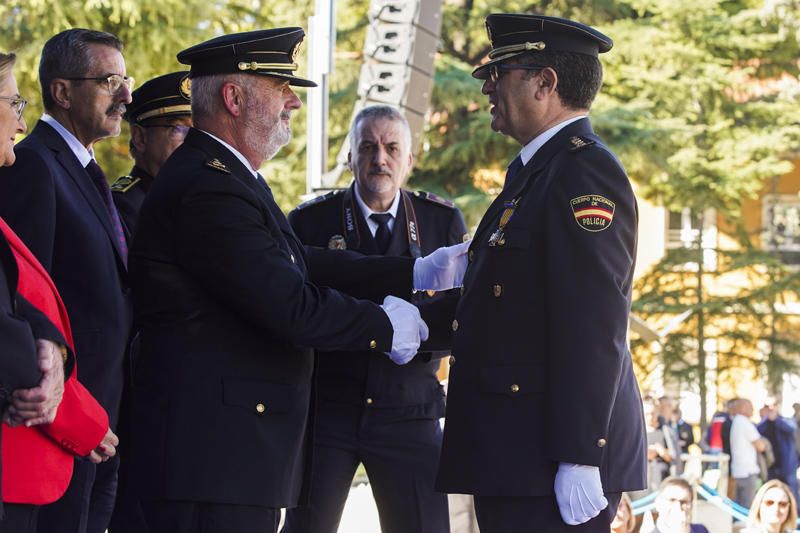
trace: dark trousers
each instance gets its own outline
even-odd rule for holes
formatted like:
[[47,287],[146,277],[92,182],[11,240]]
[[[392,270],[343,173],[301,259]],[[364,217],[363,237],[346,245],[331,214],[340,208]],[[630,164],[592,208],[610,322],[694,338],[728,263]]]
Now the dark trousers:
[[117,482],[118,458],[114,457],[106,462],[96,465],[84,459],[76,459],[72,478],[65,494],[54,503],[42,506],[40,511],[38,529],[38,533],[104,533],[108,526],[114,505]]
[[150,533],[276,533],[280,519],[280,509],[242,505],[228,505],[193,502],[167,501],[143,501],[141,505]]
[[364,463],[378,509],[382,533],[450,533],[447,496],[434,491],[433,487],[441,444],[442,430],[438,419],[409,419],[403,416],[404,409],[378,409],[339,404],[324,403],[319,406],[316,416],[310,498],[307,505],[287,510],[286,521],[281,533],[336,533],[357,466]]
[[130,450],[130,446],[124,447],[120,446],[116,449],[120,459],[120,464],[115,504],[108,529],[109,533],[148,533],[147,527],[137,492],[133,483],[129,457],[126,453]]
[[583,524],[571,526],[564,523],[559,512],[555,496],[543,497],[487,497],[475,496],[474,500],[477,519],[481,533],[532,533],[536,532],[559,533],[608,533],[621,497],[620,493],[606,493],[609,504],[598,516]]
[[40,507],[36,505],[4,503],[3,506],[4,514],[0,522],[0,533],[36,533],[38,512]]

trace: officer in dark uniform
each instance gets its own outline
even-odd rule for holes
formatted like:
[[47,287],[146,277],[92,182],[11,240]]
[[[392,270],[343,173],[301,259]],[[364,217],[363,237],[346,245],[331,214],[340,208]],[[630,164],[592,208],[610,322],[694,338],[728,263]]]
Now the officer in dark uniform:
[[[370,350],[373,357],[408,363],[427,334],[416,307],[398,298],[387,297],[381,306],[310,283],[306,254],[257,169],[290,140],[290,115],[302,105],[291,86],[315,86],[313,82],[295,76],[295,55],[304,36],[302,28],[281,28],[221,36],[180,52],[178,60],[191,65],[193,128],[160,171],[143,204],[131,255],[136,321],[140,329],[140,348],[134,376],[133,443],[133,471],[150,533],[184,532],[239,533],[276,531],[281,507],[294,507],[301,500],[311,452],[309,424],[314,348],[328,350]],[[437,266],[423,258],[414,261],[414,278],[419,278],[417,264]],[[408,270],[387,273],[387,277],[410,278]]]
[[111,186],[114,202],[130,233],[134,232],[139,212],[145,196],[162,165],[183,141],[191,125],[191,91],[188,71],[180,71],[157,77],[148,81],[132,93],[132,101],[123,117],[129,122],[131,138],[129,145],[134,162],[130,175],[120,177]]
[[481,532],[576,531],[608,532],[621,492],[645,488],[646,444],[641,400],[627,344],[627,331],[636,248],[637,207],[631,186],[622,165],[592,130],[587,114],[603,78],[598,54],[612,48],[611,39],[592,28],[571,20],[527,14],[491,14],[485,22],[492,47],[488,61],[475,69],[472,76],[484,81],[482,91],[490,100],[492,129],[515,139],[523,149],[509,166],[504,188],[482,219],[471,244],[463,294],[452,323],[454,364],[450,374],[446,425],[436,488],[446,492],[473,494]]
[[[188,71],[179,71],[154,78],[148,81],[132,93],[132,99],[123,118],[129,122],[131,135],[129,146],[134,165],[129,175],[118,178],[111,186],[112,196],[119,213],[130,233],[134,232],[141,206],[154,178],[166,160],[183,141],[191,125],[190,82]],[[109,529],[110,533],[148,533],[138,501],[130,484],[130,462],[121,459],[118,477],[118,487]],[[118,427],[121,444],[118,450],[121,458],[127,455],[130,438],[130,403],[131,399],[129,363],[127,367]]]
[[[443,352],[420,354],[409,364],[402,367],[364,351],[350,351],[320,356],[317,369],[317,407],[310,502],[288,512],[283,533],[336,533],[356,468],[364,463],[380,515],[381,528],[384,533],[449,533],[447,496],[432,489],[441,445],[440,418],[444,416],[444,395],[436,374]],[[356,181],[346,190],[333,192],[306,202],[289,214],[289,221],[303,244],[358,251],[368,254],[419,256],[427,255],[439,247],[463,242],[467,232],[461,212],[450,202],[425,192],[412,193],[401,188],[412,168],[411,135],[407,121],[399,111],[389,106],[373,106],[362,109],[352,122],[348,160]],[[418,298],[428,298],[427,293],[418,293]]]

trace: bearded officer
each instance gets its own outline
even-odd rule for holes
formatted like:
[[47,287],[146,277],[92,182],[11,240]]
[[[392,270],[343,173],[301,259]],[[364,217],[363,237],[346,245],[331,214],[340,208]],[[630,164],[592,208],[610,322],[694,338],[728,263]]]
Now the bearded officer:
[[509,166],[503,190],[485,214],[472,241],[463,292],[452,326],[455,363],[450,372],[447,415],[437,486],[440,491],[475,494],[476,515],[482,532],[565,531],[607,532],[622,491],[645,488],[646,444],[640,396],[626,340],[636,248],[637,206],[631,187],[622,165],[592,130],[587,114],[603,78],[598,55],[611,49],[613,41],[597,30],[572,20],[528,14],[491,14],[485,22],[492,46],[488,61],[473,70],[491,104],[491,129],[515,139],[523,149]]
[[130,233],[134,233],[139,212],[145,196],[159,170],[177,147],[181,145],[192,123],[190,100],[191,96],[189,71],[180,71],[153,78],[132,92],[132,100],[124,117],[130,123],[130,134],[129,151],[134,160],[134,165],[129,175],[118,178],[111,186],[114,202]]
[[[290,115],[302,104],[291,87],[316,85],[296,75],[295,55],[304,35],[302,28],[281,28],[221,36],[180,52],[178,60],[191,66],[193,126],[183,143],[164,165],[144,201],[131,254],[137,323],[140,329],[140,349],[134,377],[133,469],[147,524],[152,532],[276,532],[281,507],[295,507],[301,498],[311,450],[309,426],[314,348],[330,350],[362,349],[404,365],[412,358],[428,331],[415,306],[390,296],[379,306],[309,282],[305,252],[257,169],[290,140]],[[385,272],[388,276],[409,280],[429,280],[449,268],[449,262],[420,259],[413,262],[413,271]],[[430,255],[449,258],[449,250]]]
[[[311,492],[308,504],[288,511],[283,533],[336,533],[357,465],[365,464],[384,533],[449,533],[447,496],[432,489],[442,440],[439,420],[444,414],[444,395],[436,374],[442,353],[418,355],[411,364],[400,366],[387,359],[376,358],[366,350],[333,353],[319,358],[317,372],[317,406]],[[289,220],[298,236],[306,245],[361,251],[366,254],[418,257],[429,254],[437,248],[462,242],[467,234],[462,214],[452,203],[425,192],[412,193],[402,188],[412,168],[411,132],[404,115],[391,106],[372,106],[361,109],[354,119],[350,131],[349,165],[355,179],[349,188],[313,199],[289,213]]]

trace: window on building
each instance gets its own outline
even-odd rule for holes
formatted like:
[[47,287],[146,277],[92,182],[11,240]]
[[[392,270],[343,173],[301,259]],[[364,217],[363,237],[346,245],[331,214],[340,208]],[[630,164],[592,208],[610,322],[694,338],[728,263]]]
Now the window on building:
[[762,224],[763,229],[762,240],[764,249],[777,252],[785,264],[800,266],[800,195],[790,195],[772,194],[764,196]]
[[[706,210],[701,217],[689,208],[685,208],[680,211],[668,211],[666,249],[689,248],[696,247],[702,225],[703,269],[708,270],[717,270],[717,254],[716,250],[717,242],[716,211],[712,209]],[[687,269],[697,269],[697,263],[687,263]]]

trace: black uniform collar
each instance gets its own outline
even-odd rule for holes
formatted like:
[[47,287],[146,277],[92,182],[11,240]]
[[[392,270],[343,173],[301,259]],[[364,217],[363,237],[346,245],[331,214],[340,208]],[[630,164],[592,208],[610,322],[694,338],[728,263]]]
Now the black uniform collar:
[[147,191],[150,187],[153,181],[154,177],[152,176],[142,168],[137,165],[134,165],[130,172],[130,176],[141,179],[141,186],[144,191]]

